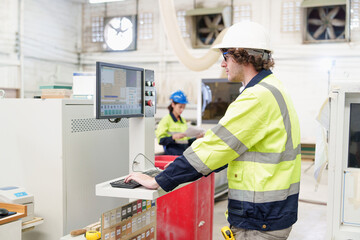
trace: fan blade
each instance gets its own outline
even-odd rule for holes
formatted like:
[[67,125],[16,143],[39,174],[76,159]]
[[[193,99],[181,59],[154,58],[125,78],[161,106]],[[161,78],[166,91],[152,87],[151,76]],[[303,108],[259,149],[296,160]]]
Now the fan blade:
[[345,30],[336,38],[339,39],[345,38]]
[[207,37],[205,41],[205,44],[209,44],[210,42],[213,38],[214,32],[211,32]]
[[198,30],[200,34],[201,33],[209,33],[212,31],[208,28],[202,28]]
[[326,21],[326,14],[324,8],[319,8],[318,11],[320,18],[320,19],[324,21],[325,19]]
[[120,27],[117,28],[121,28],[122,22],[122,18],[116,18],[117,22],[116,20],[116,24]]
[[324,25],[321,26],[317,29],[313,35],[313,36],[316,40],[326,29],[326,26]]
[[308,19],[308,23],[312,25],[321,26],[323,22],[321,20],[317,19]]
[[215,30],[215,39],[217,37],[224,28],[225,27],[222,27]]
[[220,14],[216,16],[213,22],[213,23],[215,26],[216,27],[220,22],[222,18],[221,14]]
[[209,16],[205,16],[204,18],[205,24],[207,27],[211,27],[212,23],[210,17]]
[[333,19],[338,13],[340,9],[339,5],[338,7],[336,7],[330,11],[327,15],[328,19]]
[[336,37],[334,30],[335,29],[331,26],[328,26],[326,29],[327,32],[330,38],[331,39],[335,39]]
[[345,20],[337,19],[332,19],[331,22],[332,25],[338,27],[346,26],[345,25]]
[[225,29],[225,26],[221,24],[222,25],[218,25],[216,28],[217,31],[220,32]]

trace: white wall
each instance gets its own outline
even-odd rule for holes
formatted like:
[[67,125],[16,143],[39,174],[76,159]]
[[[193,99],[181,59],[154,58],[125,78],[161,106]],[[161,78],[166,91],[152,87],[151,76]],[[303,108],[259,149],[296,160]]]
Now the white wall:
[[80,51],[81,23],[81,4],[71,2],[64,0],[60,1],[44,0],[24,0],[24,21],[24,36],[23,40],[24,70],[23,76],[25,93],[25,97],[31,97],[38,89],[40,85],[53,84],[72,84],[72,73],[78,69],[78,51]]
[[[158,97],[158,107],[166,107],[169,102],[168,97],[173,90],[182,89],[186,92],[190,100],[189,109],[195,109],[197,101],[197,82],[204,78],[216,78],[221,76],[220,60],[206,71],[194,72],[187,69],[179,62],[172,49],[164,32],[159,12],[158,0],[139,0],[138,13],[149,12],[153,14],[153,39],[147,40],[138,39],[137,50],[128,52],[98,52],[88,48],[82,48],[83,43],[81,37],[82,31],[89,27],[89,17],[97,11],[104,11],[104,5],[90,5],[81,0],[0,0],[2,6],[0,10],[0,88],[24,88],[24,97],[31,97],[38,92],[39,85],[50,84],[71,84],[73,72],[81,70],[86,71],[95,71],[95,61],[102,61],[111,62],[154,69],[157,83]],[[329,81],[340,80],[358,80],[358,64],[360,60],[360,53],[359,49],[360,35],[359,29],[351,30],[351,43],[315,44],[302,44],[302,37],[301,32],[285,33],[281,31],[281,7],[284,0],[233,0],[234,6],[241,4],[251,4],[252,10],[252,20],[261,23],[269,29],[273,45],[275,62],[274,73],[282,80],[292,96],[300,118],[302,130],[303,141],[311,142],[315,140],[315,119],[318,109],[327,96]],[[176,10],[189,10],[193,8],[195,2],[197,7],[214,7],[226,5],[230,5],[232,1],[208,0],[196,1],[188,0],[174,1]],[[106,10],[108,16],[136,14],[136,1],[128,0],[123,2],[108,4]],[[18,57],[15,51],[15,34],[18,30],[18,25],[23,34],[21,43],[23,59]],[[202,56],[208,49],[192,49],[189,37],[184,40],[193,56]],[[19,15],[21,20],[19,26]]]
[[20,88],[19,75],[19,63],[15,49],[15,43],[16,33],[18,29],[18,1],[4,0],[0,0],[1,7],[0,8],[0,88]]
[[[46,84],[72,84],[72,73],[79,68],[78,61],[78,52],[80,51],[81,27],[81,4],[67,0],[56,1],[48,0],[0,0],[1,7],[0,12],[0,88],[14,88],[24,90],[24,97],[32,97],[39,92],[39,86]],[[20,33],[20,40],[16,42],[16,32]],[[17,43],[20,43],[20,53],[15,47]]]

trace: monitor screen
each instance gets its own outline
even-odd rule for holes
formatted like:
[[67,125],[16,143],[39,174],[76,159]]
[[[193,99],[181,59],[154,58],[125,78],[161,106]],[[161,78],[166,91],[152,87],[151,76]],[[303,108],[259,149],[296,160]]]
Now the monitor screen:
[[224,115],[228,107],[239,95],[239,90],[243,83],[237,82],[229,82],[228,79],[202,79],[202,84],[201,89],[202,99],[201,108],[202,114],[201,123],[217,123]]
[[96,62],[96,119],[103,119],[139,117],[144,116],[144,106],[143,95],[144,89],[143,78],[144,70],[145,69],[100,62]]
[[348,163],[348,167],[351,168],[360,168],[360,103],[351,103],[350,106],[350,117],[349,138],[349,148]]

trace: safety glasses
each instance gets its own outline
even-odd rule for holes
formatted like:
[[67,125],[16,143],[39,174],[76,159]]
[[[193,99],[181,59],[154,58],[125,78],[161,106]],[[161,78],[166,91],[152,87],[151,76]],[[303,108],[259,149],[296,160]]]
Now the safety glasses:
[[228,57],[226,55],[230,52],[227,51],[222,53],[225,63],[226,62],[227,62]]

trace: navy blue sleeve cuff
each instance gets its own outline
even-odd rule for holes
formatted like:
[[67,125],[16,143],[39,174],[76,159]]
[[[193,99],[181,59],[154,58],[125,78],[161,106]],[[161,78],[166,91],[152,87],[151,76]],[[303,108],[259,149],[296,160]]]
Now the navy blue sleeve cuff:
[[188,140],[189,146],[198,138],[191,138]]
[[161,188],[168,192],[172,190],[182,183],[194,181],[203,176],[203,175],[195,170],[190,164],[184,156],[182,155],[177,158],[161,173],[155,177],[156,182],[160,185]]
[[167,192],[171,191],[172,190],[178,186],[179,184],[176,183],[171,180],[172,179],[168,177],[165,172],[163,172],[159,174],[155,177],[156,182],[160,185],[161,188]]
[[160,139],[159,144],[162,145],[166,146],[170,144],[170,143],[174,143],[175,142],[172,138],[172,136],[168,137],[165,137]]
[[214,170],[213,172],[218,172],[222,171],[222,170],[227,168],[228,166],[228,164],[225,165],[219,168]]

